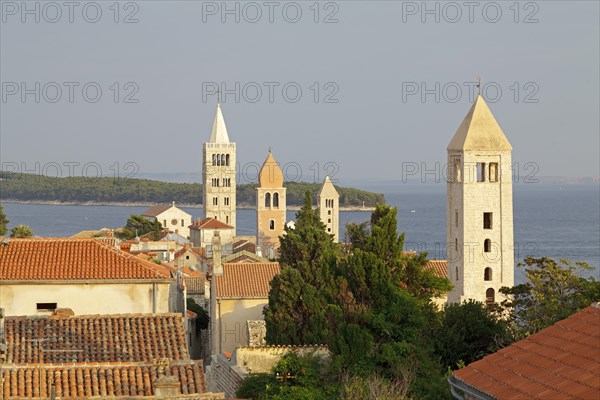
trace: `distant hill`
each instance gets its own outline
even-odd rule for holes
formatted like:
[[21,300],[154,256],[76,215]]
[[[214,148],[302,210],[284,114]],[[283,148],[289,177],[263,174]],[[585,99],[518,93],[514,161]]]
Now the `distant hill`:
[[[197,183],[175,183],[144,179],[101,177],[71,177],[61,178],[30,174],[7,172],[0,171],[0,200],[32,201],[78,203],[167,203],[173,201],[179,204],[202,205],[202,185]],[[340,207],[347,207],[371,207],[378,203],[385,203],[384,195],[356,189],[335,186],[340,195]],[[321,183],[290,182],[285,184],[287,188],[287,204],[291,206],[298,206],[303,204],[305,191],[310,189],[315,199]],[[256,184],[239,184],[237,188],[237,202],[240,207],[256,205]]]

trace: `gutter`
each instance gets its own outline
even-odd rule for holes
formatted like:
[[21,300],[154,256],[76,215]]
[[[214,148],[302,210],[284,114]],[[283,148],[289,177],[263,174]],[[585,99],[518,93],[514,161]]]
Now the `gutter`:
[[450,385],[451,392],[454,397],[459,400],[467,400],[461,392],[469,395],[468,400],[474,399],[477,400],[497,400],[496,398],[477,390],[477,389],[471,387],[465,383],[457,379],[454,375],[450,375],[447,379]]

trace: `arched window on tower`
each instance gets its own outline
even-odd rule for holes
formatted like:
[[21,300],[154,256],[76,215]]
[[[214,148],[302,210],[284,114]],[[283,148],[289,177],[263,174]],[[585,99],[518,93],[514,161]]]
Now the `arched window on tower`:
[[462,177],[461,176],[461,171],[460,158],[456,158],[455,160],[454,158],[454,180],[457,182],[461,182]]
[[221,161],[220,156],[218,153],[216,156],[216,165],[219,166],[221,165]]
[[486,304],[488,308],[492,308],[495,304],[495,292],[493,288],[488,288],[486,291]]
[[228,166],[230,165],[230,156],[228,153],[225,157],[226,161],[225,165]]
[[271,207],[271,195],[270,193],[266,193],[265,196],[265,207]]
[[484,252],[488,253],[491,252],[491,240],[489,238],[484,240]]
[[216,166],[217,162],[217,158],[216,160],[217,157],[214,153],[212,156],[212,165],[215,166]]
[[498,163],[489,163],[489,181],[492,182],[497,182],[498,180]]
[[273,195],[273,207],[278,208],[279,206],[279,193],[275,192]]
[[492,270],[490,267],[486,267],[484,271],[484,280],[486,281],[490,281],[493,279]]

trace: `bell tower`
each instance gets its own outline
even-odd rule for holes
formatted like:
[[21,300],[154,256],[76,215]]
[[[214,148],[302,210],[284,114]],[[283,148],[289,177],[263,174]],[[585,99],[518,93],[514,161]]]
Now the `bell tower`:
[[220,105],[218,102],[209,142],[204,143],[203,150],[204,218],[211,217],[230,225],[236,228],[236,144],[230,141]]
[[328,233],[334,236],[334,242],[339,242],[339,195],[328,175],[324,181],[322,186],[317,196],[317,200],[320,218],[325,226]]
[[514,286],[514,264],[513,209],[511,155],[512,147],[490,110],[483,97],[479,95],[448,145],[447,220],[448,266],[448,278],[455,287],[448,294],[448,302],[461,302],[470,298],[490,305],[501,302],[498,291],[502,286]]
[[257,246],[261,249],[263,257],[274,258],[277,256],[277,250],[279,246],[279,236],[283,235],[286,221],[286,189],[283,185],[284,181],[283,173],[270,151],[260,171],[257,192]]

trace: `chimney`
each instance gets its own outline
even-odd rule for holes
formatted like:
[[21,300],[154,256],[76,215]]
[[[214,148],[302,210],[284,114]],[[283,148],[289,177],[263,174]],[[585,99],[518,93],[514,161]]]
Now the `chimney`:
[[160,375],[154,382],[154,395],[158,398],[165,396],[181,395],[180,384],[179,379],[175,376],[170,376]]
[[215,229],[212,242],[213,275],[223,275],[223,268],[221,258],[221,240],[219,231]]

